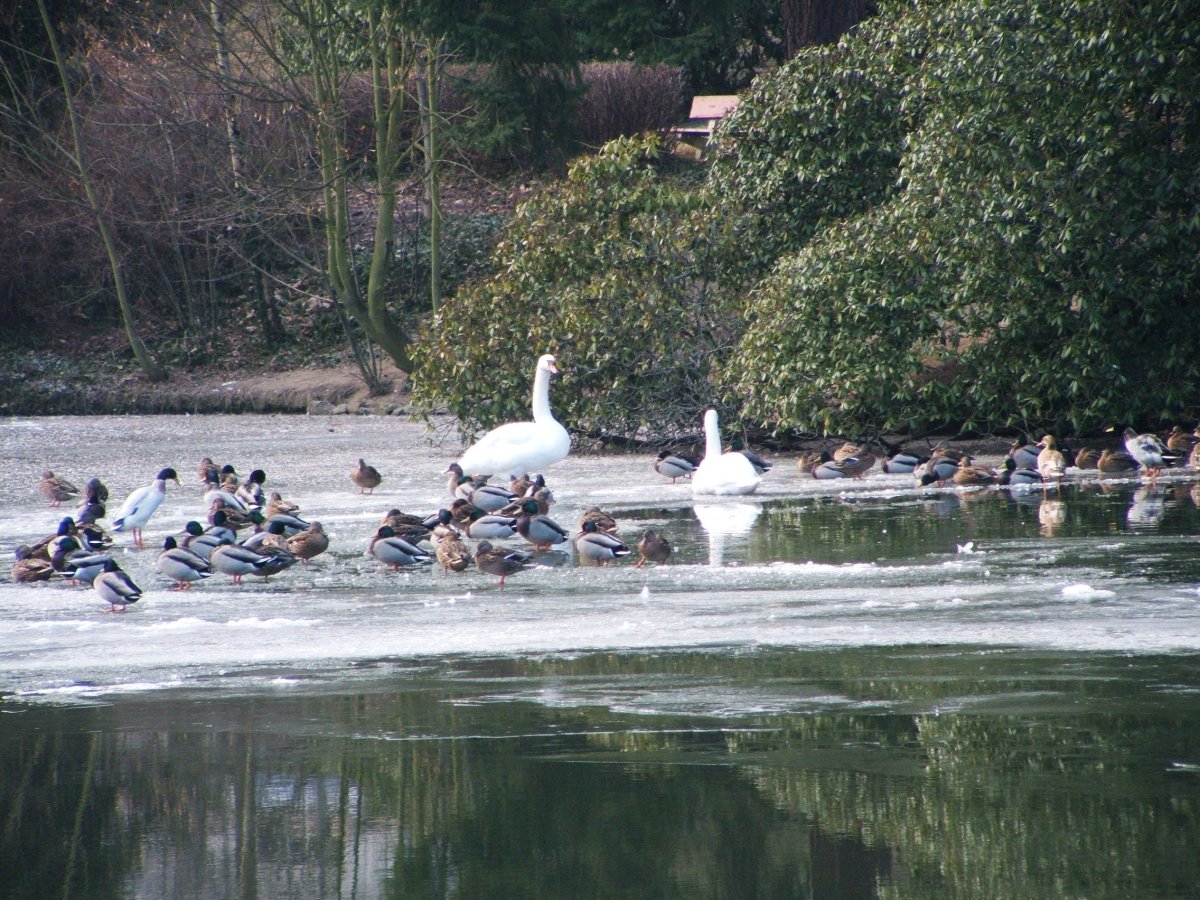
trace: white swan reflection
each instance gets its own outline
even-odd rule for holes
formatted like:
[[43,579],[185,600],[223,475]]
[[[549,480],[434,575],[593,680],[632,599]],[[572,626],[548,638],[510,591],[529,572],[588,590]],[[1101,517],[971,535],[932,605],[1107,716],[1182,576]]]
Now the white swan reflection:
[[717,503],[694,504],[693,509],[696,516],[709,538],[709,565],[716,566],[723,566],[726,542],[728,538],[749,533],[762,510],[761,504],[745,502],[725,502]]

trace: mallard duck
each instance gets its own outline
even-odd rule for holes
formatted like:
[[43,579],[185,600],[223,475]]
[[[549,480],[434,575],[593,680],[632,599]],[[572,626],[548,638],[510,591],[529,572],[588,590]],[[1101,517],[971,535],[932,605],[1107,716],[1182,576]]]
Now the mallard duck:
[[570,538],[567,530],[547,516],[538,513],[537,501],[530,499],[524,502],[522,513],[516,520],[517,532],[535,547],[535,551],[542,552],[547,551],[554,545],[565,542]]
[[169,479],[179,485],[177,474],[173,468],[163,468],[157,474],[155,480],[152,484],[132,492],[125,500],[112,520],[113,532],[131,532],[135,546],[143,547],[142,529],[160,505],[165,496],[165,484]]
[[463,528],[475,517],[478,512],[470,503],[460,498],[454,500],[451,504],[448,510],[452,519],[454,524]]
[[1075,453],[1074,460],[1074,465],[1081,470],[1093,470],[1097,468],[1097,463],[1100,456],[1100,450],[1090,447],[1082,447]]
[[179,547],[175,537],[169,536],[164,539],[163,547],[156,560],[156,569],[162,574],[174,581],[176,590],[189,589],[193,582],[209,577],[213,574],[210,562],[191,550]]
[[111,612],[125,612],[128,604],[136,602],[142,597],[142,591],[119,566],[115,560],[109,559],[104,565],[102,570],[94,579],[92,585],[94,591],[105,601],[109,603]]
[[800,473],[811,475],[814,468],[822,462],[828,460],[832,460],[832,456],[826,451],[822,451],[811,450],[802,453],[796,460],[795,466]]
[[558,373],[555,356],[545,353],[537,360],[532,391],[532,421],[511,422],[493,429],[485,434],[462,455],[458,462],[464,471],[498,476],[509,479],[524,473],[538,472],[566,458],[570,451],[571,442],[569,433],[553,416],[549,401],[549,388],[551,376]]
[[1164,444],[1156,435],[1147,433],[1137,434],[1132,427],[1126,427],[1123,432],[1123,440],[1127,453],[1154,479],[1163,468],[1168,466],[1179,457],[1168,452]]
[[481,510],[473,509],[470,517],[464,528],[466,535],[473,539],[481,539],[498,540],[510,537],[517,533],[517,527],[518,517],[511,517],[492,514],[484,514]]
[[56,573],[48,560],[33,556],[33,548],[28,545],[22,545],[14,551],[15,561],[11,570],[12,579],[16,583],[32,583],[50,580]]
[[1018,486],[1043,485],[1043,476],[1036,469],[1025,468],[1019,468],[1015,460],[1011,457],[1005,457],[1003,469],[1000,473],[997,481],[999,485],[1013,487]]
[[1191,468],[1200,469],[1200,443],[1197,443],[1192,449],[1187,461],[1187,465]]
[[220,470],[210,457],[204,456],[198,465],[196,470],[198,478],[205,492],[220,485]]
[[957,454],[945,454],[932,457],[924,464],[924,468],[919,467],[913,471],[915,476],[919,473],[919,483],[923,486],[927,486],[936,482],[939,486],[944,486],[946,482],[951,480],[957,471],[962,457]]
[[582,530],[584,522],[589,521],[594,521],[600,531],[612,534],[618,533],[618,523],[612,515],[596,506],[593,506],[584,511],[580,518],[579,527]]
[[39,491],[49,502],[50,506],[57,507],[64,501],[73,499],[81,493],[78,488],[68,480],[60,476],[55,475],[52,471],[46,470],[42,475],[39,484]]
[[216,539],[219,544],[237,543],[237,530],[229,524],[227,511],[217,508],[209,517],[210,521],[205,533]]
[[296,533],[287,539],[286,548],[306,565],[310,559],[314,558],[327,550],[329,545],[329,539],[319,521],[313,521],[306,530]]
[[548,515],[550,506],[557,502],[549,488],[541,487],[524,497],[520,497],[496,512],[500,516],[516,516],[520,514],[526,502],[531,501],[536,503],[539,515]]
[[350,474],[351,479],[360,489],[360,494],[370,494],[382,483],[382,477],[377,469],[367,464],[364,459],[360,458],[357,466]]
[[1117,474],[1137,470],[1138,462],[1127,452],[1119,450],[1105,449],[1101,453],[1097,461],[1097,470],[1104,474]]
[[249,516],[258,525],[264,528],[268,528],[273,524],[277,523],[283,526],[283,534],[288,537],[295,535],[309,528],[309,522],[297,516],[286,513],[277,513],[267,518],[263,519],[257,510],[251,510]]
[[872,468],[876,460],[876,455],[866,442],[852,442],[848,441],[831,453],[833,460],[837,462],[844,462],[854,458],[853,469],[863,475]]
[[634,568],[641,568],[647,562],[663,563],[672,554],[672,547],[669,541],[654,529],[647,529],[637,544],[639,559]]
[[266,478],[266,472],[260,468],[251,471],[247,478],[237,489],[234,495],[248,507],[263,507],[265,500],[263,488]]
[[280,492],[271,492],[263,509],[264,516],[269,519],[272,515],[281,514],[296,515],[300,512],[300,508],[296,503],[282,499]]
[[221,518],[221,524],[235,532],[251,528],[258,530],[264,527],[265,520],[260,510],[256,508],[245,511],[240,511],[236,508],[223,506],[218,500],[210,510],[209,519],[210,524],[217,524],[218,514]]
[[370,543],[369,552],[377,559],[398,571],[401,566],[430,562],[432,558],[429,554],[398,536],[392,528],[386,525],[380,527]]
[[504,487],[485,483],[473,485],[471,489],[467,491],[465,497],[471,505],[487,513],[494,513],[520,498]]
[[185,526],[185,531],[181,534],[175,536],[177,542],[182,548],[190,551],[208,561],[214,549],[222,544],[233,543],[235,535],[231,537],[227,537],[220,534],[207,532],[201,523],[194,521],[188,521]]
[[217,571],[232,576],[233,584],[240,584],[243,576],[249,574],[265,576],[278,572],[294,563],[295,559],[285,552],[275,550],[265,553],[236,544],[221,544],[213,549],[209,558],[210,565]]
[[452,571],[457,572],[463,572],[471,564],[473,557],[465,542],[454,534],[447,532],[439,536],[436,547],[436,558],[443,567],[445,575]]
[[815,457],[808,460],[809,464],[808,473],[814,478],[820,480],[832,480],[852,477],[850,469],[845,463],[834,460],[831,453],[827,451],[820,451]]
[[975,466],[970,456],[965,456],[960,460],[957,471],[950,477],[954,484],[965,487],[990,485],[997,482],[998,476],[995,470],[989,467]]
[[109,494],[108,489],[99,478],[92,478],[85,484],[83,499],[73,513],[73,517],[78,524],[93,524],[106,516],[106,504]]
[[695,471],[699,464],[699,460],[691,456],[680,453],[675,453],[664,449],[658,453],[654,466],[655,470],[662,476],[670,478],[673,484],[680,478],[690,477]]
[[277,521],[269,524],[263,530],[257,531],[239,542],[241,546],[263,553],[282,551],[290,554],[291,552],[288,546],[288,537],[284,524]]
[[251,508],[237,496],[236,489],[228,490],[218,487],[205,492],[203,503],[211,509],[216,505],[230,512],[247,513]]
[[600,530],[596,522],[592,520],[584,520],[579,534],[576,539],[575,544],[581,558],[604,566],[610,561],[628,555],[631,551],[624,543],[611,534]]
[[1024,435],[1013,441],[1007,454],[1008,458],[1012,458],[1018,470],[1027,469],[1032,469],[1036,470],[1038,457],[1042,449],[1041,445],[1027,440]]
[[881,465],[882,471],[888,474],[912,474],[917,467],[926,461],[929,457],[898,449],[891,452]]
[[745,495],[754,493],[761,482],[761,477],[755,470],[751,462],[738,452],[723,453],[720,439],[718,413],[710,407],[704,414],[704,428],[706,444],[705,456],[692,476],[692,494]]
[[93,585],[95,579],[103,570],[106,563],[114,557],[104,553],[96,553],[81,549],[68,554],[63,563],[62,572],[76,585]]
[[229,463],[220,468],[219,481],[215,488],[229,492],[228,493],[235,494],[240,483],[240,479],[234,466]]
[[1180,425],[1174,425],[1165,441],[1165,445],[1168,451],[1182,459],[1189,456],[1193,448],[1200,440],[1194,433],[1187,432]]
[[505,548],[494,547],[489,541],[483,540],[477,546],[475,552],[475,564],[480,571],[489,574],[499,576],[499,584],[502,589],[508,576],[529,568],[533,565],[531,556],[522,551]]
[[1054,436],[1046,433],[1038,444],[1041,449],[1037,459],[1037,471],[1043,476],[1043,480],[1060,479],[1064,476],[1067,464],[1064,454],[1059,450]]

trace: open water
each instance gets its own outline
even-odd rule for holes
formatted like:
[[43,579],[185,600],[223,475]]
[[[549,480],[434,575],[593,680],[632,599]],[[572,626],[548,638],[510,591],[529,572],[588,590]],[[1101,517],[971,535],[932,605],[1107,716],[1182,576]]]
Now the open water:
[[[80,484],[97,474],[111,487],[110,509],[166,465],[180,472],[138,551],[119,535],[117,557],[147,594],[121,615],[84,588],[0,582],[0,897],[817,897],[1200,897],[1200,555],[1200,479],[1174,472],[1155,483],[1074,474],[1056,491],[928,490],[877,470],[861,482],[815,482],[780,457],[756,496],[694,502],[688,484],[662,480],[648,455],[574,456],[545,473],[559,501],[550,514],[571,529],[588,505],[613,512],[631,546],[647,526],[667,533],[676,551],[665,566],[581,566],[568,544],[500,589],[494,577],[423,567],[392,573],[364,552],[387,509],[428,512],[448,502],[444,469],[460,449],[455,438],[395,419],[276,416],[35,418],[0,420],[0,555],[52,531],[64,510],[48,509],[35,487],[46,467]],[[333,546],[311,565],[235,587],[224,575],[177,593],[152,566],[162,537],[205,515],[194,467],[202,456],[268,472],[268,484],[325,525]],[[360,496],[347,476],[360,456],[385,475],[374,496]]]

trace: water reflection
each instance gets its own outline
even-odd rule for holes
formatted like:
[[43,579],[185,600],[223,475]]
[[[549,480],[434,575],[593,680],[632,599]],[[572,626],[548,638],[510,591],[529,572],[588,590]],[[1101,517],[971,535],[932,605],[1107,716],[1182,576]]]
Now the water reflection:
[[[1194,776],[1200,724],[1190,712],[1200,681],[1187,659],[1108,659],[916,649],[906,652],[768,652],[738,657],[702,653],[460,662],[452,679],[394,681],[388,690],[345,696],[256,697],[184,704],[152,701],[89,709],[11,709],[0,752],[7,778],[0,785],[0,896],[343,897],[909,897],[1186,896],[1200,877],[1194,846],[1200,813],[1200,781]],[[613,712],[612,703],[632,678],[670,693],[690,683],[706,698],[733,689],[746,692],[736,716]],[[553,685],[554,707],[527,701],[490,702],[499,685],[534,695]],[[754,713],[752,699],[762,693],[793,700],[795,711]]]
[[721,566],[725,564],[725,548],[729,538],[749,534],[763,509],[759,503],[739,502],[724,502],[722,503],[696,503],[691,509],[708,537],[709,549],[709,565],[714,566]]

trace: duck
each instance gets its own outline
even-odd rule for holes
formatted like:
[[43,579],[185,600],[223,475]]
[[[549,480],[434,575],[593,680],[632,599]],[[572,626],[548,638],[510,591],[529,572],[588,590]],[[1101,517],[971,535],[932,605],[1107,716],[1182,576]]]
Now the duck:
[[518,516],[527,501],[532,500],[537,506],[539,514],[548,515],[550,507],[556,502],[552,491],[546,487],[540,487],[523,497],[519,497],[496,513],[503,516]]
[[832,457],[835,462],[848,463],[851,477],[861,477],[874,466],[876,455],[866,442],[846,442],[832,453]]
[[555,356],[547,353],[539,357],[535,369],[531,403],[532,421],[509,422],[489,431],[463,453],[458,462],[464,471],[483,473],[509,479],[525,473],[538,472],[565,459],[569,455],[571,444],[570,433],[554,418],[549,401],[550,377],[559,372]]
[[1037,470],[1029,468],[1019,468],[1015,459],[1010,456],[1005,458],[1002,470],[996,482],[1000,485],[1009,487],[1043,485],[1043,477]]
[[619,529],[617,521],[612,515],[596,506],[593,506],[584,511],[580,519],[579,526],[581,530],[585,521],[594,521],[600,531],[612,534],[616,534]]
[[62,566],[62,573],[71,579],[72,583],[77,585],[82,584],[93,585],[95,579],[103,570],[106,563],[114,557],[103,553],[95,553],[81,549],[69,553],[63,561]]
[[919,467],[913,471],[915,476],[920,471],[919,481],[920,485],[927,486],[936,482],[940,486],[944,486],[947,481],[951,480],[957,471],[962,458],[961,455],[955,454],[933,455],[924,465],[923,469]]
[[436,558],[443,567],[444,574],[448,574],[452,571],[457,572],[463,572],[471,564],[473,557],[466,543],[454,533],[446,532],[439,536],[435,552]]
[[189,589],[194,582],[210,577],[213,573],[212,567],[209,561],[190,550],[178,546],[175,536],[169,536],[164,539],[163,546],[156,560],[155,566],[158,571],[175,582],[175,590]]
[[255,550],[261,553],[280,551],[291,553],[287,544],[288,538],[284,524],[280,522],[273,522],[261,531],[257,531],[238,542],[242,547]]
[[310,560],[325,552],[329,546],[329,539],[319,521],[313,521],[306,530],[297,533],[288,538],[286,542],[286,549],[301,560],[302,565],[307,565]]
[[1192,449],[1187,461],[1188,467],[1195,469],[1200,469],[1200,443],[1197,443]]
[[115,560],[110,559],[104,565],[102,570],[95,578],[92,585],[93,589],[102,599],[110,604],[110,612],[125,612],[128,605],[141,599],[142,591],[120,567]]
[[882,471],[887,474],[912,474],[917,467],[926,461],[928,457],[900,449],[896,449],[890,453],[881,465]]
[[534,546],[536,552],[546,552],[554,545],[566,542],[570,538],[567,530],[548,516],[539,513],[536,501],[529,499],[524,502],[522,513],[516,520],[516,528],[518,533]]
[[278,572],[295,562],[294,558],[288,559],[290,554],[276,550],[265,553],[236,544],[222,544],[214,548],[209,558],[210,565],[217,571],[232,576],[233,584],[240,584],[243,576],[250,574],[265,576]]
[[264,519],[257,510],[251,510],[249,515],[256,525],[267,528],[274,524],[279,524],[283,526],[283,535],[290,537],[303,531],[310,527],[310,523],[296,515],[280,512]]
[[212,487],[219,485],[220,481],[220,477],[219,468],[210,457],[204,456],[197,466],[196,472],[199,481],[203,487],[204,492],[208,490]]
[[247,513],[250,507],[237,496],[236,487],[232,490],[227,490],[221,487],[215,487],[206,492],[203,499],[204,504],[211,509],[215,507],[224,509],[228,512]]
[[582,523],[581,530],[575,541],[575,545],[582,559],[606,566],[609,561],[629,555],[631,551],[621,540],[610,533],[602,531],[595,520],[585,519]]
[[464,527],[465,534],[473,539],[501,540],[512,536],[517,533],[518,517],[501,516],[494,514],[486,514],[479,510],[475,509]]
[[174,469],[169,467],[159,470],[152,484],[134,491],[125,500],[112,521],[112,529],[116,532],[131,532],[136,547],[143,547],[142,529],[160,505],[165,496],[166,490],[165,484],[169,479],[179,485],[178,477]]
[[1126,451],[1152,478],[1156,478],[1162,468],[1169,466],[1179,457],[1168,452],[1166,447],[1156,435],[1148,433],[1139,434],[1130,427],[1126,427],[1123,432],[1123,440]]
[[1165,441],[1165,445],[1168,451],[1180,458],[1187,458],[1200,439],[1196,434],[1185,431],[1181,426],[1175,424],[1172,428]]
[[1122,450],[1104,449],[1099,456],[1096,467],[1099,473],[1106,474],[1117,474],[1137,470],[1138,462],[1128,453]]
[[706,445],[705,455],[692,476],[692,494],[745,495],[754,493],[761,482],[761,477],[755,470],[753,465],[743,454],[736,452],[723,453],[720,438],[717,409],[711,408],[704,413],[703,419]]
[[679,478],[691,477],[699,464],[699,460],[691,456],[663,449],[658,453],[654,466],[656,472],[663,476],[671,479],[671,483],[675,484]]
[[467,491],[465,497],[471,505],[487,513],[496,512],[520,498],[503,486],[483,483],[475,485]]
[[369,551],[376,559],[387,564],[397,571],[403,566],[429,562],[433,559],[429,554],[398,536],[390,526],[383,525],[379,528],[369,544]]
[[821,451],[813,458],[808,459],[809,464],[808,473],[814,478],[820,480],[832,480],[852,477],[851,467],[844,461],[838,461],[833,459],[830,451]]
[[87,482],[84,489],[83,499],[78,507],[73,511],[73,517],[77,523],[83,524],[85,523],[92,524],[106,516],[106,504],[109,494],[108,489],[99,478],[94,477]]
[[233,542],[233,538],[227,538],[217,534],[208,532],[201,523],[193,520],[186,523],[184,531],[175,536],[178,545],[192,552],[206,560],[210,559],[212,551],[220,545]]
[[382,476],[376,468],[367,464],[364,459],[360,458],[357,466],[350,474],[350,478],[360,489],[360,494],[373,494],[374,489],[382,483]]
[[236,489],[235,496],[248,507],[262,507],[266,501],[263,489],[267,474],[261,469],[253,469],[246,480]]
[[966,455],[960,460],[957,470],[951,477],[952,482],[961,487],[982,486],[997,483],[998,475],[995,470],[989,467],[978,466],[974,465],[972,457]]
[[42,474],[39,484],[39,492],[48,500],[51,507],[58,507],[62,502],[73,499],[80,494],[79,488],[65,478],[55,475],[51,470],[46,470]]
[[1029,469],[1036,470],[1038,457],[1042,449],[1041,445],[1030,441],[1023,435],[1013,441],[1008,452],[1007,456],[1013,459],[1018,470]]
[[533,565],[532,557],[524,551],[495,547],[488,540],[483,540],[477,546],[475,552],[475,563],[478,569],[484,573],[499,576],[499,585],[502,589],[508,576],[529,568]]
[[668,539],[653,529],[647,529],[638,541],[637,548],[640,557],[634,568],[641,568],[648,562],[663,563],[672,554],[673,549]]
[[49,580],[56,574],[50,562],[44,559],[34,556],[32,547],[28,545],[20,545],[14,552],[15,560],[11,570],[12,580],[16,583],[33,583]]
[[276,514],[283,513],[291,515],[297,515],[300,511],[300,507],[295,503],[284,499],[278,491],[271,492],[263,509],[263,514],[267,519]]
[[1081,447],[1075,454],[1074,463],[1077,468],[1081,470],[1093,470],[1097,468],[1097,464],[1100,454],[1098,449],[1091,447]]
[[1042,450],[1038,453],[1036,469],[1042,475],[1043,480],[1060,479],[1064,476],[1067,464],[1064,454],[1059,450],[1054,436],[1050,434],[1045,434],[1037,446]]
[[210,524],[204,531],[220,544],[237,543],[237,529],[229,523],[229,516],[225,510],[216,509],[210,517]]

